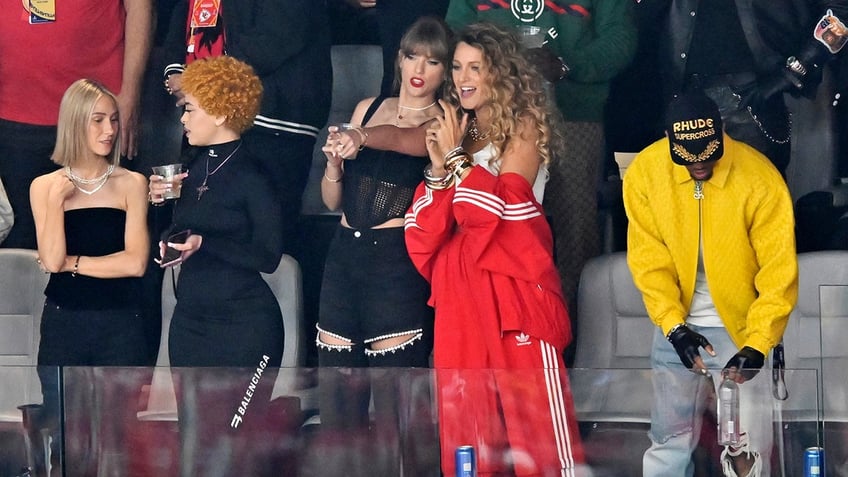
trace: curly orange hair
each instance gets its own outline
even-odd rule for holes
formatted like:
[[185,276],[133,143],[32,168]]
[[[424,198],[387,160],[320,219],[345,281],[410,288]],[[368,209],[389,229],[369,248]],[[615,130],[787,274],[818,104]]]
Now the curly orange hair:
[[230,56],[221,56],[201,59],[193,62],[186,67],[182,75],[182,91],[196,97],[200,105],[209,115],[226,117],[226,125],[240,134],[250,127],[259,111],[263,88],[261,82],[251,66]]

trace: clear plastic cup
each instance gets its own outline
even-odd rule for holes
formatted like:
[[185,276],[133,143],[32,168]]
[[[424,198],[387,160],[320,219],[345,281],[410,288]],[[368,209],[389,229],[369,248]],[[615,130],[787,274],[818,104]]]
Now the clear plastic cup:
[[519,25],[517,28],[521,43],[526,49],[536,48],[540,48],[543,46],[545,39],[545,32],[540,27],[532,25]]
[[182,181],[174,181],[175,176],[180,174],[183,170],[182,164],[169,164],[152,167],[153,173],[162,177],[163,182],[167,182],[172,183],[172,187],[163,194],[163,199],[175,199],[180,197],[181,187]]

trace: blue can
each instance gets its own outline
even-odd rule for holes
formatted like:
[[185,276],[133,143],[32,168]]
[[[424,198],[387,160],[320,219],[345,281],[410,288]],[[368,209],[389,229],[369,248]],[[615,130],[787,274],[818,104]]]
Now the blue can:
[[824,476],[824,449],[821,447],[810,447],[805,450],[804,461],[804,477],[820,477]]
[[473,446],[465,445],[457,448],[455,452],[455,457],[456,477],[477,477],[476,459]]

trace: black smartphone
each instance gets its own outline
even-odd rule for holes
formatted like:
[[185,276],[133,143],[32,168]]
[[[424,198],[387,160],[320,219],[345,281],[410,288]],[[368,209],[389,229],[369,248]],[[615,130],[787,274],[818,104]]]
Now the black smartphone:
[[[182,251],[166,245],[166,249],[162,259],[157,261],[162,268],[176,265],[182,261],[181,254],[182,256]],[[191,231],[187,229],[173,234],[168,237],[166,243],[185,243]]]

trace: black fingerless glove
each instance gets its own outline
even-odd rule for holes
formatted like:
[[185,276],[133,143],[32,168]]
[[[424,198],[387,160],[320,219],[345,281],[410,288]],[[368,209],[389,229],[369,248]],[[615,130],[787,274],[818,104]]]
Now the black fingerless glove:
[[724,368],[723,373],[733,368],[742,375],[745,380],[753,379],[757,374],[764,364],[765,357],[763,353],[749,346],[745,346],[730,359]]
[[681,361],[687,368],[692,369],[695,363],[695,358],[700,356],[698,348],[703,347],[711,346],[708,340],[702,335],[690,329],[684,324],[680,324],[671,329],[666,337],[671,342]]

